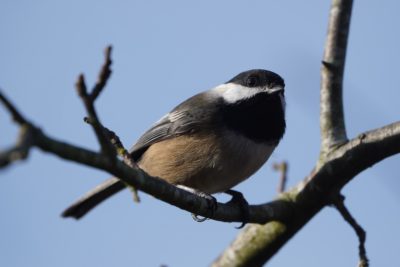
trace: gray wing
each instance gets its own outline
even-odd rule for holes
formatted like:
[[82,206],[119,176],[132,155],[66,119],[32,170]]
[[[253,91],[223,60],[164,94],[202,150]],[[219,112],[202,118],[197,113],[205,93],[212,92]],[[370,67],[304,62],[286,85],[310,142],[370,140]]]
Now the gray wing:
[[176,107],[169,113],[164,116],[158,121],[147,131],[142,135],[134,146],[129,150],[135,160],[138,160],[150,145],[165,140],[187,133],[193,133],[205,127],[210,124],[213,117],[212,114],[216,109],[215,100],[214,100],[208,96],[207,92],[203,92],[190,98]]

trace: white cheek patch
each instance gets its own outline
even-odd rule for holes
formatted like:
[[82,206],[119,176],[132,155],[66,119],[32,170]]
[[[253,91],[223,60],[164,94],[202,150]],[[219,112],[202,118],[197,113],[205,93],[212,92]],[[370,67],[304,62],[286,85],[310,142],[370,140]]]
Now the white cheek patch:
[[232,83],[226,83],[228,84],[223,84],[212,89],[212,91],[216,93],[223,98],[226,102],[230,103],[234,103],[238,101],[250,98],[258,93],[259,93],[264,90],[263,89],[258,87],[253,88],[245,87],[244,86]]

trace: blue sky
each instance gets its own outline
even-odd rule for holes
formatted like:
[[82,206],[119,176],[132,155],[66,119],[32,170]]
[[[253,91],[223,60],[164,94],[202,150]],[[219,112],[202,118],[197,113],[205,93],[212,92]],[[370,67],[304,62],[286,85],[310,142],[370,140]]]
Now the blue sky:
[[[103,48],[109,44],[113,44],[113,74],[107,88],[96,104],[103,124],[117,132],[128,147],[155,121],[181,101],[194,94],[225,82],[241,71],[254,68],[265,68],[276,72],[285,78],[287,103],[287,132],[279,147],[266,165],[253,177],[237,187],[253,205],[274,199],[278,174],[272,171],[272,162],[289,161],[289,186],[295,185],[311,171],[319,151],[319,71],[327,25],[329,1],[204,1],[193,3],[186,1],[21,1],[3,0],[0,4],[0,86],[25,114],[50,135],[87,148],[97,149],[98,145],[90,127],[83,123],[84,109],[75,93],[74,84],[78,73],[84,72],[89,84],[93,83],[103,59]],[[193,221],[188,213],[143,194],[141,205],[134,204],[128,190],[106,202],[80,221],[62,219],[59,215],[64,208],[79,196],[107,177],[106,173],[64,161],[35,149],[28,160],[0,172],[0,266],[161,266],[207,266],[237,234],[236,225],[210,221],[201,224]],[[400,59],[399,2],[393,1],[369,1],[355,1],[352,21],[345,77],[344,105],[348,134],[350,138],[363,131],[382,126],[399,119],[400,79],[398,63]],[[397,259],[400,221],[398,168],[400,157],[395,156],[367,170],[357,177],[344,189],[348,207],[367,231],[367,250],[373,266],[393,266]],[[325,208],[270,261],[268,266],[355,266],[357,261],[357,239],[350,228],[333,208]],[[10,121],[8,114],[0,107],[0,147],[5,148],[13,143],[17,129]],[[223,196],[217,196],[222,201],[227,199]]]

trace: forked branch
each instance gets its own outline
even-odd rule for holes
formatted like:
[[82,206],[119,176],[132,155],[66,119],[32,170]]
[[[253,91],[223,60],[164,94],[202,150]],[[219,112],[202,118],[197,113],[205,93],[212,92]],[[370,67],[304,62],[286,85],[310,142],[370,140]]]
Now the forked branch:
[[352,8],[352,0],[333,0],[331,5],[329,23],[321,69],[320,112],[321,146],[322,155],[332,147],[347,141],[347,138],[344,119],[342,91],[345,61]]
[[116,151],[110,142],[105,133],[98,117],[94,104],[95,101],[101,92],[104,88],[112,72],[110,67],[112,63],[111,56],[112,47],[108,46],[105,50],[105,62],[102,67],[99,73],[97,82],[91,91],[91,93],[88,93],[84,75],[82,74],[79,75],[76,84],[77,93],[81,98],[83,102],[87,112],[88,116],[85,121],[90,123],[93,128],[99,143],[101,147],[102,152],[110,158],[110,160],[114,160],[117,152]]

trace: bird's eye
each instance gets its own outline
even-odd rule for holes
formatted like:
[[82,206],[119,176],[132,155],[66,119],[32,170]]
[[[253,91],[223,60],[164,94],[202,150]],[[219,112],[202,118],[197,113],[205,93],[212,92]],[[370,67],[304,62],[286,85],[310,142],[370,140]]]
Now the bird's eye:
[[249,76],[251,77],[248,77],[246,81],[246,85],[249,87],[253,87],[257,86],[259,82],[258,81],[258,77],[254,76]]

